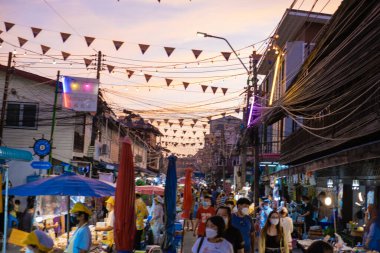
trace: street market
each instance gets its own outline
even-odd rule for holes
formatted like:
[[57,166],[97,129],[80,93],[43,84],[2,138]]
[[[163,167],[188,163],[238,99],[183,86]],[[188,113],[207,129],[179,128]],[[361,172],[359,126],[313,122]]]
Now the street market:
[[280,253],[380,253],[380,0],[275,0],[271,1],[179,0],[55,1],[51,0],[29,1],[14,0],[0,2],[0,180],[2,187],[0,206],[0,236],[2,253]]

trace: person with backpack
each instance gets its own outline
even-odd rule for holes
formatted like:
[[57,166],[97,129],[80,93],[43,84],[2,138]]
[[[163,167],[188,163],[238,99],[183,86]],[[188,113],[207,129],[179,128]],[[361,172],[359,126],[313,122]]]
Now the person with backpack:
[[207,219],[206,226],[206,230],[205,237],[199,237],[193,246],[192,253],[234,253],[232,244],[227,241],[223,236],[225,229],[225,222],[223,218],[219,216],[214,216]]

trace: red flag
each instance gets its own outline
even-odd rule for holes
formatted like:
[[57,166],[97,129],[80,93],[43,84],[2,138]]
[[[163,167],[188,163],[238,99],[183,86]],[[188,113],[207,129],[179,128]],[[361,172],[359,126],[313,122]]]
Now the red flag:
[[218,88],[219,87],[211,87],[212,90],[214,94],[215,94]]
[[41,49],[44,56],[50,49],[50,47],[42,45],[41,44]]
[[168,88],[169,87],[173,80],[171,79],[169,79],[165,78]]
[[151,80],[152,75],[144,74],[146,81],[147,82],[149,82],[150,78]]
[[92,59],[84,58],[84,61],[85,63],[87,69],[88,67],[92,62]]
[[183,134],[186,134],[187,131],[185,130],[183,130]]
[[208,86],[206,85],[201,85],[203,92],[205,92],[207,90]]
[[86,42],[86,43],[89,48],[90,46],[93,42],[95,39],[94,37],[90,37],[86,36],[84,37]]
[[68,33],[64,33],[62,32],[60,33],[63,41],[63,43],[65,43],[67,39],[72,35]]
[[169,126],[172,127],[173,123],[172,124],[170,121]]
[[61,51],[64,61],[65,60],[70,56],[70,54],[66,52]]
[[165,134],[166,133],[168,129],[164,129]]
[[196,133],[196,131],[193,131],[194,136]]
[[32,27],[31,28],[34,38],[36,38],[38,35],[42,30],[43,29]]
[[125,42],[119,41],[113,41],[114,45],[117,51],[118,49],[119,51],[119,49],[123,44]]
[[175,49],[176,48],[170,47],[164,47],[165,50],[168,56],[169,58],[173,52]]
[[158,126],[160,126],[161,122],[162,121],[156,121]]
[[235,111],[238,115],[240,112],[240,108],[236,108],[238,109],[235,109]]
[[107,68],[110,74],[112,71],[113,71],[115,67],[111,65],[107,65]]
[[128,77],[129,79],[134,73],[134,71],[128,70],[127,69]]
[[186,90],[189,85],[189,83],[187,82],[183,82],[183,83],[185,90]]
[[227,61],[228,61],[231,54],[231,52],[221,52],[221,53],[224,57],[226,60]]
[[193,129],[195,125],[196,124],[190,124]]
[[181,124],[184,120],[185,119],[178,119],[178,120]]
[[21,48],[25,43],[29,40],[23,39],[25,38],[18,37],[18,40]]
[[174,134],[178,131],[177,130],[173,130]]
[[143,44],[139,44],[140,49],[143,55],[145,53],[150,46],[150,45]]
[[16,24],[8,22],[4,22],[5,28],[6,28],[6,32],[7,32]]
[[225,95],[228,89],[229,88],[221,88],[224,95]]
[[164,119],[164,122],[167,124],[169,120],[170,119]]
[[184,124],[183,123],[179,123],[180,127],[182,128]]
[[197,59],[202,52],[202,50],[200,50],[192,49],[192,51],[196,59]]
[[150,120],[151,125],[154,121],[154,119],[150,119]]

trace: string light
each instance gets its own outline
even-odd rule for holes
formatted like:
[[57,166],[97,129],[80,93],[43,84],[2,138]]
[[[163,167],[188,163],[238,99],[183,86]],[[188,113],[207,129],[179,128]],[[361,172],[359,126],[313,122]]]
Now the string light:
[[27,55],[27,52],[25,50],[24,55]]
[[139,75],[143,75],[142,69],[141,71],[140,69]]
[[2,43],[0,41],[0,48],[2,48]]
[[14,56],[16,53],[17,55],[17,52],[15,48],[13,51]]
[[53,63],[54,64],[56,64],[56,60],[54,58]]

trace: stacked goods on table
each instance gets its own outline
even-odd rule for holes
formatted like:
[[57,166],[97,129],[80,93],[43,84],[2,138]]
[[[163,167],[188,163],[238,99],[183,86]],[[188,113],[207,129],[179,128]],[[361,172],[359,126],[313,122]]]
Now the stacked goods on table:
[[308,235],[309,240],[310,239],[319,239],[323,237],[323,232],[321,227],[319,226],[311,226]]

